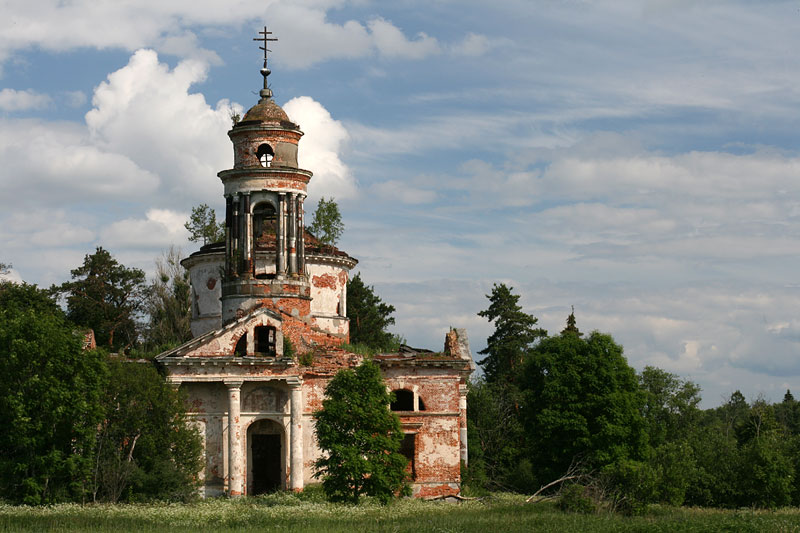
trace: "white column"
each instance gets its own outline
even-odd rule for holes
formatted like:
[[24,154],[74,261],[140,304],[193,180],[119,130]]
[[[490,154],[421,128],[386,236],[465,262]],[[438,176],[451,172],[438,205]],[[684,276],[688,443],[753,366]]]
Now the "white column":
[[297,274],[297,197],[296,193],[289,193],[288,198],[288,252],[288,274]]
[[291,390],[290,401],[291,414],[290,449],[290,480],[291,490],[298,492],[303,490],[304,482],[303,435],[302,420],[303,412],[302,397],[302,387],[301,383],[290,383]]
[[284,275],[286,271],[286,193],[279,193],[277,220],[276,237],[277,241],[276,246],[276,273],[279,277]]
[[244,491],[244,467],[240,421],[240,396],[242,381],[226,381],[225,384],[228,389],[228,493],[230,497],[237,497],[243,495]]
[[466,466],[468,463],[468,442],[467,419],[467,388],[464,384],[459,386],[460,397],[459,401],[460,419],[460,456],[461,460]]

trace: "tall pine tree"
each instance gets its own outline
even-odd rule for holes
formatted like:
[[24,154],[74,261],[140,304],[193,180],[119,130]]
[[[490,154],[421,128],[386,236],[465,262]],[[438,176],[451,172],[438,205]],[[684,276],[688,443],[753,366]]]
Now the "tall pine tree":
[[526,353],[537,340],[548,335],[545,330],[536,326],[538,319],[524,312],[518,302],[520,296],[512,293],[513,289],[503,283],[493,285],[492,294],[487,296],[491,305],[477,314],[494,323],[495,330],[487,340],[487,347],[477,353],[487,356],[477,363],[483,367],[487,383],[505,380],[516,382]]

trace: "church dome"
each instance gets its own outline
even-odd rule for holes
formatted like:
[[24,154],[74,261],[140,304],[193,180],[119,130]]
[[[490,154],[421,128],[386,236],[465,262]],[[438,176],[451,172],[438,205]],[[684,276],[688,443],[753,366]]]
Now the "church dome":
[[240,124],[245,124],[260,123],[280,126],[284,128],[298,129],[298,126],[291,121],[288,116],[282,108],[276,104],[272,98],[262,98],[256,105],[249,109],[242,119]]

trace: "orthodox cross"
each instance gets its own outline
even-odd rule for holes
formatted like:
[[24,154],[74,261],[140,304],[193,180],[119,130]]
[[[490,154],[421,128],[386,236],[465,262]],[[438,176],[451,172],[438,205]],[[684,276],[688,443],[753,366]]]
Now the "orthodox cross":
[[269,37],[273,32],[268,31],[265,25],[263,31],[258,32],[261,37],[253,38],[253,40],[263,42],[263,46],[259,46],[259,49],[264,51],[263,66],[261,72],[264,77],[264,88],[267,89],[267,77],[270,73],[270,71],[267,67],[268,54],[271,50],[268,49],[268,42],[279,40],[276,38]]

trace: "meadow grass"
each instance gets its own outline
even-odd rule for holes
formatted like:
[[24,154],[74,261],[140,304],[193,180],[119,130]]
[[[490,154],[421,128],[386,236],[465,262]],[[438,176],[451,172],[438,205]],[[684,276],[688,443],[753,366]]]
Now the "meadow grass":
[[522,495],[495,494],[483,500],[457,503],[433,502],[405,499],[384,506],[368,500],[358,506],[327,503],[319,497],[282,493],[238,500],[215,499],[186,504],[161,504],[88,505],[66,504],[38,507],[0,505],[0,531],[110,532],[127,531],[165,532],[176,533],[188,531],[279,531],[326,533],[331,532],[433,532],[437,533],[474,532],[478,533],[535,532],[673,531],[800,532],[800,509],[784,509],[775,511],[753,510],[720,510],[654,507],[645,515],[632,517],[612,514],[587,515],[563,513],[550,503],[526,504]]

